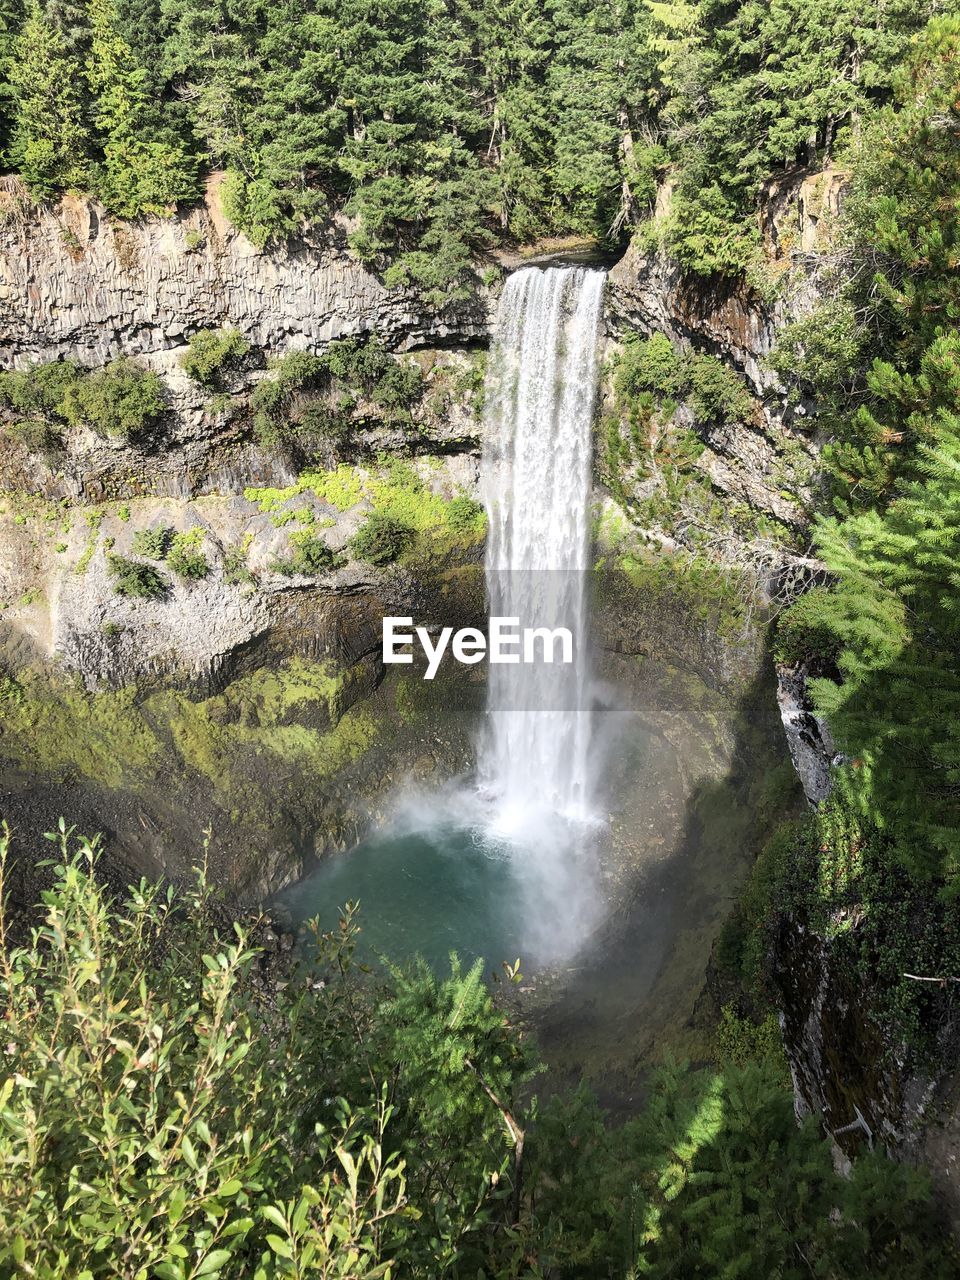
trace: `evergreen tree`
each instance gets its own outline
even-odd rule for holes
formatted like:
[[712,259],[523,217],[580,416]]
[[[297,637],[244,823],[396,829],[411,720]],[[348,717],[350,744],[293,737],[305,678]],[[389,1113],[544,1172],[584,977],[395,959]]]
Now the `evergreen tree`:
[[114,0],[90,0],[91,42],[85,69],[92,103],[92,120],[102,147],[103,160],[96,173],[96,189],[109,208],[128,217],[161,212],[178,201],[197,196],[196,168],[182,146],[161,130],[160,136],[152,135],[146,73],[136,62],[131,48],[119,31]]
[[83,114],[81,66],[58,27],[45,16],[39,4],[35,2],[12,48],[9,71],[14,120],[9,149],[10,158],[34,196],[44,200],[65,189],[82,187],[86,184],[90,137]]

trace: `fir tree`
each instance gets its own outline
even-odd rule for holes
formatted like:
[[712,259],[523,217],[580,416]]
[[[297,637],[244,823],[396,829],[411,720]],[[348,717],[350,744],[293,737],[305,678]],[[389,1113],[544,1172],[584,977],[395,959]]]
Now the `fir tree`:
[[81,66],[58,27],[46,18],[39,5],[35,2],[12,49],[9,67],[10,85],[14,121],[9,149],[10,158],[32,193],[40,199],[48,198],[65,189],[83,187],[86,182],[90,137],[83,114]]

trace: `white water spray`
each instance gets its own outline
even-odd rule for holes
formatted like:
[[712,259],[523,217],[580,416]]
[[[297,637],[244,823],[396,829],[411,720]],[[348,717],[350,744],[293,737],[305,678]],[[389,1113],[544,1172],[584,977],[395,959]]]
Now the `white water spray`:
[[521,626],[569,627],[576,659],[572,666],[494,665],[489,668],[487,732],[480,746],[480,781],[497,806],[496,828],[506,837],[530,830],[555,817],[580,821],[591,817],[587,633],[591,427],[597,384],[597,341],[605,274],[577,266],[545,269],[526,268],[509,276],[500,302],[496,335],[488,363],[482,491],[489,519],[486,571],[491,616],[517,617]]

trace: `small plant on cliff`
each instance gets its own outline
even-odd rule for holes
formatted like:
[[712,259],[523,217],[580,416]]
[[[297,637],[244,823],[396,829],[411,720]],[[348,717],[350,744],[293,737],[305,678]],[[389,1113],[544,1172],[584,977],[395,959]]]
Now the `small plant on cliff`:
[[165,576],[152,566],[128,559],[117,554],[108,554],[107,559],[108,571],[113,582],[114,593],[127,598],[156,599],[162,598],[169,589],[169,581]]
[[641,339],[631,331],[614,361],[614,389],[619,403],[625,403],[644,391],[675,399],[684,393],[688,384],[688,373],[685,356],[664,334],[657,333],[646,339]]
[[754,412],[754,402],[743,381],[734,371],[714,356],[698,352],[689,359],[689,402],[697,421],[705,423],[729,423],[750,421]]
[[485,522],[485,514],[483,505],[463,493],[451,499],[447,505],[446,512],[446,521],[449,527],[456,532],[465,533],[482,532]]
[[290,536],[291,554],[284,558],[278,558],[272,563],[274,571],[284,576],[294,576],[300,574],[311,576],[335,567],[338,558],[333,549],[313,532],[308,529],[295,532]]
[[188,341],[188,350],[180,359],[181,366],[189,377],[207,389],[216,389],[222,385],[224,374],[239,367],[251,348],[237,328],[226,328],[219,331],[208,329],[193,334]]
[[59,411],[73,425],[84,424],[101,436],[133,439],[157,424],[165,410],[162,381],[156,373],[142,368],[129,359],[123,358],[114,361],[67,386]]
[[272,446],[280,442],[289,427],[289,409],[295,394],[317,388],[324,379],[325,366],[322,358],[308,351],[293,351],[270,362],[268,376],[258,383],[250,398],[250,408],[253,415],[254,434],[261,445]]
[[134,532],[131,545],[131,549],[134,555],[141,556],[148,559],[161,560],[166,556],[173,537],[173,532],[171,528],[164,526],[159,526],[148,529],[138,530]]
[[325,366],[331,376],[344,386],[359,393],[381,408],[390,411],[407,410],[420,394],[423,382],[423,374],[419,366],[410,359],[398,359],[392,356],[381,339],[374,335],[363,341],[356,339],[344,339],[331,343],[324,357]]
[[357,557],[379,567],[393,562],[409,548],[415,536],[413,530],[392,517],[373,511],[350,541],[350,550]]
[[203,529],[194,529],[174,535],[166,559],[167,567],[179,577],[188,581],[196,581],[205,578],[211,569],[209,563],[201,548]]
[[223,566],[224,580],[227,584],[241,586],[256,586],[256,579],[247,564],[247,559],[253,540],[253,534],[247,534],[239,544],[225,547],[223,555]]
[[47,454],[55,451],[61,445],[61,434],[53,424],[41,418],[23,418],[7,424],[6,432],[9,437],[19,443],[32,454]]

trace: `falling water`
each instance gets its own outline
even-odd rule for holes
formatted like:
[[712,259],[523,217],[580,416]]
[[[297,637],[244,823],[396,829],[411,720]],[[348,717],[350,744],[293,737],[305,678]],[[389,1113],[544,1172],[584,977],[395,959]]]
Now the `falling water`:
[[495,801],[500,829],[508,836],[539,821],[545,813],[579,821],[590,816],[588,675],[586,649],[591,431],[597,380],[597,338],[605,274],[578,266],[520,270],[509,277],[502,296],[486,385],[486,448],[483,461],[483,491],[489,519],[486,571],[491,616],[518,618],[520,627],[567,627],[573,635],[574,664],[492,665],[489,672],[487,728],[480,749],[480,781]]

